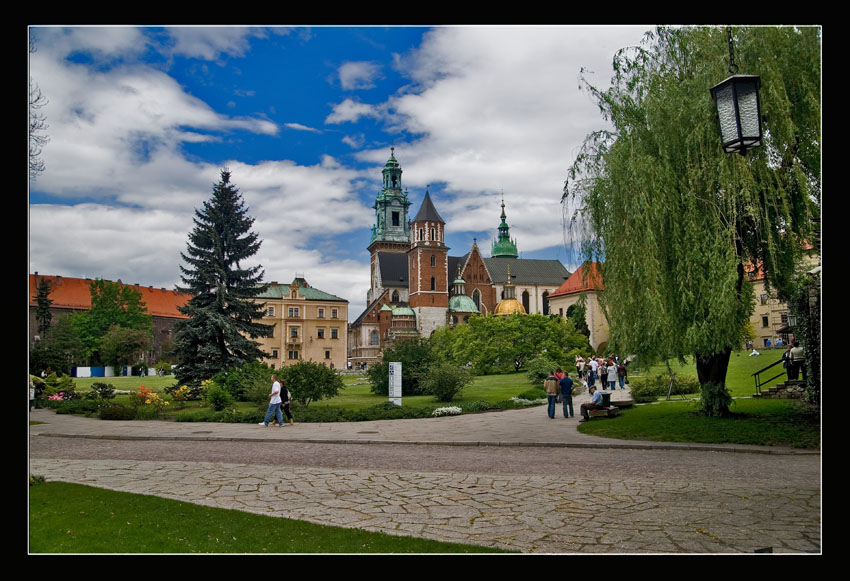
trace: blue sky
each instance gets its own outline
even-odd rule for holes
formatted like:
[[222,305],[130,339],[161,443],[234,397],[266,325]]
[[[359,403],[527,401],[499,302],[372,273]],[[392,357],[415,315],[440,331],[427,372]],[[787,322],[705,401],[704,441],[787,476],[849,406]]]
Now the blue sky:
[[487,257],[498,226],[502,194],[511,231],[524,258],[559,259],[572,271],[576,257],[565,248],[560,197],[568,168],[586,134],[606,126],[589,94],[579,89],[579,70],[590,69],[595,84],[606,86],[611,75],[611,60],[617,49],[638,44],[649,26],[295,27],[30,27],[37,51],[28,55],[30,75],[49,102],[44,108],[49,139],[42,156],[46,169],[29,187],[29,270],[44,274],[98,278],[170,288],[180,283],[180,254],[186,247],[194,211],[207,200],[223,166],[229,168],[264,244],[255,259],[264,268],[266,281],[289,282],[298,273],[314,286],[350,300],[350,321],[362,312],[369,283],[367,248],[383,166],[394,146],[415,215],[427,187],[446,224],[451,255],[464,255],[475,239]]

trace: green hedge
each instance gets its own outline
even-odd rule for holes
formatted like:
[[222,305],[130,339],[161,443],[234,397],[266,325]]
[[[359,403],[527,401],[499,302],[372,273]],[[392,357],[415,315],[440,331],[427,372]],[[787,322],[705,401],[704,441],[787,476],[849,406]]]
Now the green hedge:
[[[629,386],[632,397],[636,403],[645,403],[655,401],[660,397],[666,397],[670,383],[670,375],[661,374],[644,378],[629,378]],[[695,394],[700,392],[700,386],[697,378],[688,376],[676,376],[674,380],[671,395],[678,395]]]

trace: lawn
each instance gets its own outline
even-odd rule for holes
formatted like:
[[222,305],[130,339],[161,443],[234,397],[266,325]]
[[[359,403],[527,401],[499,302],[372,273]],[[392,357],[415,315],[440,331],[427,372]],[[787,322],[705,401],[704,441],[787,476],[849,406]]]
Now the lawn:
[[63,482],[41,482],[30,486],[29,551],[35,553],[231,553],[239,554],[308,553],[498,553],[497,549],[319,525],[301,521],[196,505],[157,497],[119,492]]

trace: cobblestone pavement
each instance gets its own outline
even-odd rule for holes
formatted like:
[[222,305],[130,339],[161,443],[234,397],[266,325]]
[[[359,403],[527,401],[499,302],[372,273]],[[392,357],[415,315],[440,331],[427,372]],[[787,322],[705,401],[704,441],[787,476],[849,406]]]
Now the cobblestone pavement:
[[[548,420],[540,408],[430,420],[413,420],[403,441],[401,420],[333,426],[333,438],[326,433],[329,425],[299,425],[282,428],[219,425],[199,427],[163,422],[106,422],[61,416],[39,410],[32,415],[51,423],[31,427],[30,472],[48,478],[317,523],[517,550],[528,553],[750,553],[762,547],[785,553],[820,553],[821,541],[820,454],[796,454],[789,450],[722,449],[621,442],[595,448],[575,430],[574,420]],[[488,442],[473,442],[467,430],[483,429]]]

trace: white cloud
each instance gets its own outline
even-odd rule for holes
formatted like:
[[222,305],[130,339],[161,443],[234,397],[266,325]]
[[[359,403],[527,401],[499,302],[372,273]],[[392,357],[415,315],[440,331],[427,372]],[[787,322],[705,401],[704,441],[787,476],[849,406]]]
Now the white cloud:
[[380,76],[381,72],[380,66],[373,62],[361,61],[355,62],[347,62],[339,67],[338,74],[341,86],[345,90],[368,89],[372,89],[375,85],[374,80]]
[[325,120],[326,123],[333,124],[337,124],[349,122],[352,123],[356,122],[362,117],[378,117],[378,110],[373,106],[355,101],[349,98],[334,106],[333,111]]

